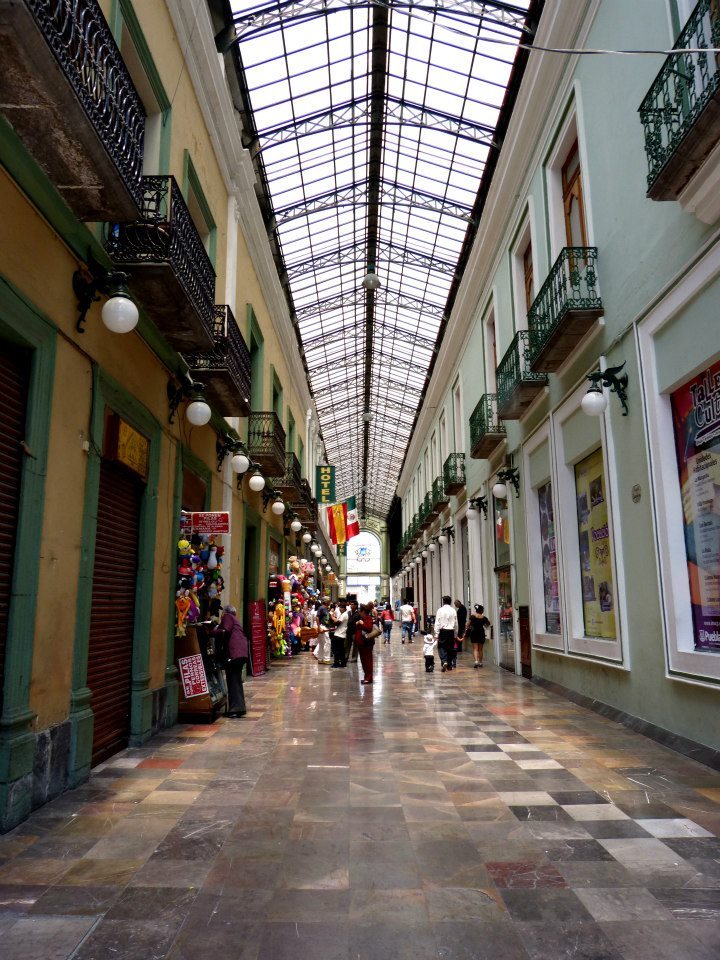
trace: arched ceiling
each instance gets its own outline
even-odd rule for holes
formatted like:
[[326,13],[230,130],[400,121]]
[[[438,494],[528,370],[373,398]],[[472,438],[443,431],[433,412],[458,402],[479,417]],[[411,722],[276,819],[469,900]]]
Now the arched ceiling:
[[[517,45],[531,43],[542,0],[520,0],[516,3],[452,0],[416,4],[394,0],[292,0],[259,6],[247,0],[231,0],[234,28],[218,42],[234,46],[243,102],[244,137],[258,172],[258,189],[269,237],[299,337],[329,461],[335,465],[337,499],[357,495],[362,514],[386,518],[429,375],[476,230],[489,172],[495,163],[525,57]],[[377,292],[364,290],[362,278],[373,267],[383,284]]]

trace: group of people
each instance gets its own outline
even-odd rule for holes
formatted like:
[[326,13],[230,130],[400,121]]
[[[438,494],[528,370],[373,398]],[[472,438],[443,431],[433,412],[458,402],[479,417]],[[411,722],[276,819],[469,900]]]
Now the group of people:
[[328,664],[337,669],[346,667],[348,662],[357,660],[359,656],[364,675],[362,684],[373,684],[373,651],[375,640],[382,633],[389,644],[394,615],[388,603],[380,609],[375,603],[359,604],[355,601],[341,598],[333,605],[324,597],[317,611],[317,641],[313,652],[319,663]]
[[451,597],[446,595],[442,599],[442,604],[435,614],[433,632],[425,635],[424,650],[426,672],[434,672],[434,653],[437,648],[440,658],[442,672],[447,672],[457,667],[457,654],[465,640],[471,641],[474,657],[474,668],[482,667],[483,663],[484,644],[487,638],[486,629],[490,627],[490,620],[485,616],[483,604],[475,604],[473,612],[468,619],[466,608],[459,599],[452,605]]

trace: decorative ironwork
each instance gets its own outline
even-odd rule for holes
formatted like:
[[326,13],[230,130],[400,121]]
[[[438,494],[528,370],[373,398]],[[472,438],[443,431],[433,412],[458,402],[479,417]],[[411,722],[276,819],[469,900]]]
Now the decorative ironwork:
[[453,495],[457,493],[464,487],[466,482],[465,467],[465,453],[450,453],[443,466],[443,477],[445,493],[449,495]]
[[214,348],[209,352],[183,355],[194,377],[206,384],[208,393],[219,412],[226,416],[247,416],[250,410],[251,368],[249,351],[229,305],[215,305],[213,334]]
[[169,265],[179,280],[193,308],[209,331],[213,334],[215,271],[192,219],[175,178],[171,176],[147,176],[142,178],[143,191],[141,213],[141,220],[130,223],[111,224],[105,247],[115,263],[131,266],[148,266],[160,263]]
[[426,493],[420,509],[422,515],[421,524],[421,529],[426,528],[431,523],[434,518],[433,509],[433,501],[432,490]]
[[[647,180],[649,195],[664,170],[709,103],[720,94],[720,64],[715,52],[673,54],[668,57],[650,88],[639,109],[645,135],[645,146],[649,168]],[[716,0],[700,0],[677,39],[674,49],[720,47],[720,14]]]
[[603,305],[597,289],[597,247],[573,247],[563,249],[532,304],[528,313],[528,321],[530,352],[534,360],[547,345],[569,315],[581,313],[585,315],[590,314],[593,320],[603,312]]
[[301,469],[299,461],[294,452],[285,452],[285,470],[283,474],[272,478],[271,482],[274,487],[282,492],[291,503],[299,502],[305,497],[305,493],[301,487]]
[[520,330],[515,335],[496,370],[498,414],[504,419],[520,414],[535,395],[547,382],[547,376],[543,373],[534,372],[531,367],[531,356],[529,344],[529,330]]
[[283,474],[285,467],[285,432],[278,416],[274,411],[254,411],[250,413],[248,425],[248,451],[251,457],[269,476],[277,476]]
[[432,505],[431,509],[434,516],[437,516],[449,502],[449,496],[445,491],[443,474],[436,477],[433,482],[431,494],[432,498]]
[[506,436],[506,429],[498,415],[496,394],[486,394],[481,397],[470,418],[471,458],[476,459],[482,459],[487,457]]
[[139,208],[143,201],[142,176],[144,132],[146,118],[144,108],[97,0],[25,0],[51,50],[124,182]]

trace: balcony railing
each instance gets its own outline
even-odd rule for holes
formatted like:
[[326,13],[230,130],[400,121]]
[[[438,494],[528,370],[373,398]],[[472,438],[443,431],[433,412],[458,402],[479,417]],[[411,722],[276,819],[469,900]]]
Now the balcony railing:
[[[675,200],[720,139],[720,59],[714,51],[697,53],[684,53],[668,57],[640,106],[639,112],[645,135],[645,147],[648,160],[648,197],[655,200]],[[674,45],[676,49],[717,48],[720,44],[720,9],[716,0],[700,0]]]
[[487,459],[500,443],[506,439],[506,428],[499,418],[497,410],[497,394],[484,394],[470,416],[471,458],[476,459]]
[[278,416],[274,411],[254,411],[249,414],[248,433],[248,451],[252,460],[258,464],[267,477],[276,477],[282,475],[285,470],[285,445],[286,441],[285,432]]
[[307,480],[302,478],[299,485],[300,496],[293,504],[293,508],[300,518],[307,523],[316,524],[318,519],[318,506],[317,501],[313,498],[311,488]]
[[465,471],[465,453],[450,453],[443,466],[443,477],[445,493],[449,495],[455,495],[464,487],[466,482]]
[[507,420],[520,418],[532,401],[547,383],[547,375],[533,371],[530,364],[529,331],[517,331],[496,372],[498,413],[501,419]]
[[79,219],[100,221],[135,218],[143,201],[141,183],[145,121],[144,108],[97,0],[1,0],[2,69],[0,73],[0,109]]
[[132,288],[157,326],[171,345],[183,352],[191,351],[204,352],[213,349],[215,271],[173,176],[151,176],[143,178],[143,201],[141,219],[133,222],[110,224],[105,247],[115,264],[130,269]]
[[445,492],[443,475],[440,475],[433,480],[431,495],[431,512],[434,517],[438,516],[444,509],[449,502],[449,495]]
[[281,492],[287,501],[292,505],[296,503],[301,503],[306,496],[305,492],[301,486],[301,469],[299,461],[294,452],[285,452],[285,468],[282,475],[272,478],[272,485]]
[[420,511],[422,516],[421,523],[421,529],[423,529],[429,525],[435,517],[432,511],[432,493],[429,491],[425,496],[420,507]]
[[204,383],[207,396],[218,412],[225,416],[246,417],[250,411],[251,368],[249,352],[232,312],[228,305],[215,305],[214,349],[206,353],[186,354],[185,358],[194,380]]
[[532,358],[532,370],[540,372],[552,372],[557,370],[578,346],[604,311],[597,287],[597,248],[563,248],[533,303],[528,314],[529,341]]

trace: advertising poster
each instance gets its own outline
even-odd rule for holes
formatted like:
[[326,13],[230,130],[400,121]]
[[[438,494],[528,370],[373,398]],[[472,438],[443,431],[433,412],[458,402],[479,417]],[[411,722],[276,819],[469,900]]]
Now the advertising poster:
[[576,498],[585,632],[586,636],[608,639],[616,639],[615,609],[612,569],[612,556],[609,532],[608,514],[602,450],[600,449],[575,465]]
[[545,631],[550,634],[560,634],[560,619],[558,574],[556,540],[554,526],[554,516],[551,483],[547,484],[537,490],[540,519],[540,527],[543,575],[543,582],[545,617]]
[[178,663],[185,699],[189,699],[195,697],[208,693],[208,685],[201,654],[195,654],[193,655],[179,658]]
[[267,671],[267,634],[266,611],[264,601],[251,601],[249,605],[250,615],[250,654],[251,676],[259,676]]
[[676,452],[682,501],[686,555],[690,589],[695,650],[720,653],[720,360],[674,392],[671,397]]

